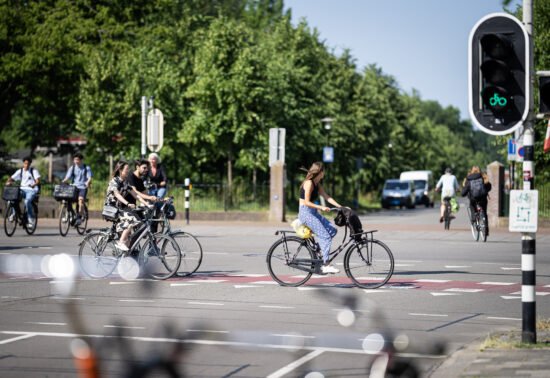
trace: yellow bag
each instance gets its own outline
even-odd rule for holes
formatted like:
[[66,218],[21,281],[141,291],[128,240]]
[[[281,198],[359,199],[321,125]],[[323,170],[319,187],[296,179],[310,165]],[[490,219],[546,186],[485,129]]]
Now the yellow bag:
[[312,234],[311,229],[305,225],[300,222],[299,219],[295,219],[291,224],[298,237],[305,239],[311,238]]

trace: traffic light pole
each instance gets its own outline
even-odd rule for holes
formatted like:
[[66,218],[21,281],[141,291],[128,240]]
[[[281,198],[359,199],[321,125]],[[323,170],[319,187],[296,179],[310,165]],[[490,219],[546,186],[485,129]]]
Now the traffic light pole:
[[[522,256],[521,260],[522,278],[522,342],[527,343],[536,343],[536,271],[535,267],[536,247],[536,233],[522,233]],[[529,111],[526,121],[524,123],[524,151],[523,174],[523,190],[534,190],[534,121],[535,117],[534,112],[533,90],[534,72],[533,43],[533,20],[532,16],[533,6],[532,0],[523,0],[523,22],[528,35],[529,51],[529,59],[528,63],[529,77],[529,88],[525,88],[530,92],[528,107]]]

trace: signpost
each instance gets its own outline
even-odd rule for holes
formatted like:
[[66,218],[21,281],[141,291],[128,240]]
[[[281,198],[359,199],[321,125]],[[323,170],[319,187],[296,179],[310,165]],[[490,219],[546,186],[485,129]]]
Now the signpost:
[[334,148],[332,147],[328,147],[328,146],[323,148],[323,162],[326,163],[333,163],[334,161]]
[[509,229],[510,232],[524,232],[533,233],[537,232],[538,224],[538,190],[512,190],[510,193]]

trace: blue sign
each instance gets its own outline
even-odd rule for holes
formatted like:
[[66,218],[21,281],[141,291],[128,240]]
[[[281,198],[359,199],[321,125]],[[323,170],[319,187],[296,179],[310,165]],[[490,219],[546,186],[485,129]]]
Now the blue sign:
[[508,155],[516,155],[516,142],[514,138],[510,138],[509,140],[508,138]]
[[324,147],[323,150],[323,162],[328,163],[333,163],[334,161],[334,148],[332,147]]

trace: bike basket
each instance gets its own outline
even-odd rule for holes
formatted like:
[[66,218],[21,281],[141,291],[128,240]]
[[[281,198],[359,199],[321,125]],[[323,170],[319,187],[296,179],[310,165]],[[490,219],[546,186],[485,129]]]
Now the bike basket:
[[119,211],[120,210],[116,207],[111,205],[104,205],[102,212],[102,215],[105,220],[113,221],[117,219]]
[[8,201],[18,201],[20,197],[20,188],[17,186],[5,186],[3,190],[3,194],[2,196],[3,200]]
[[55,199],[59,201],[64,200],[76,201],[76,200],[78,196],[78,190],[76,186],[70,185],[55,185],[53,195]]

